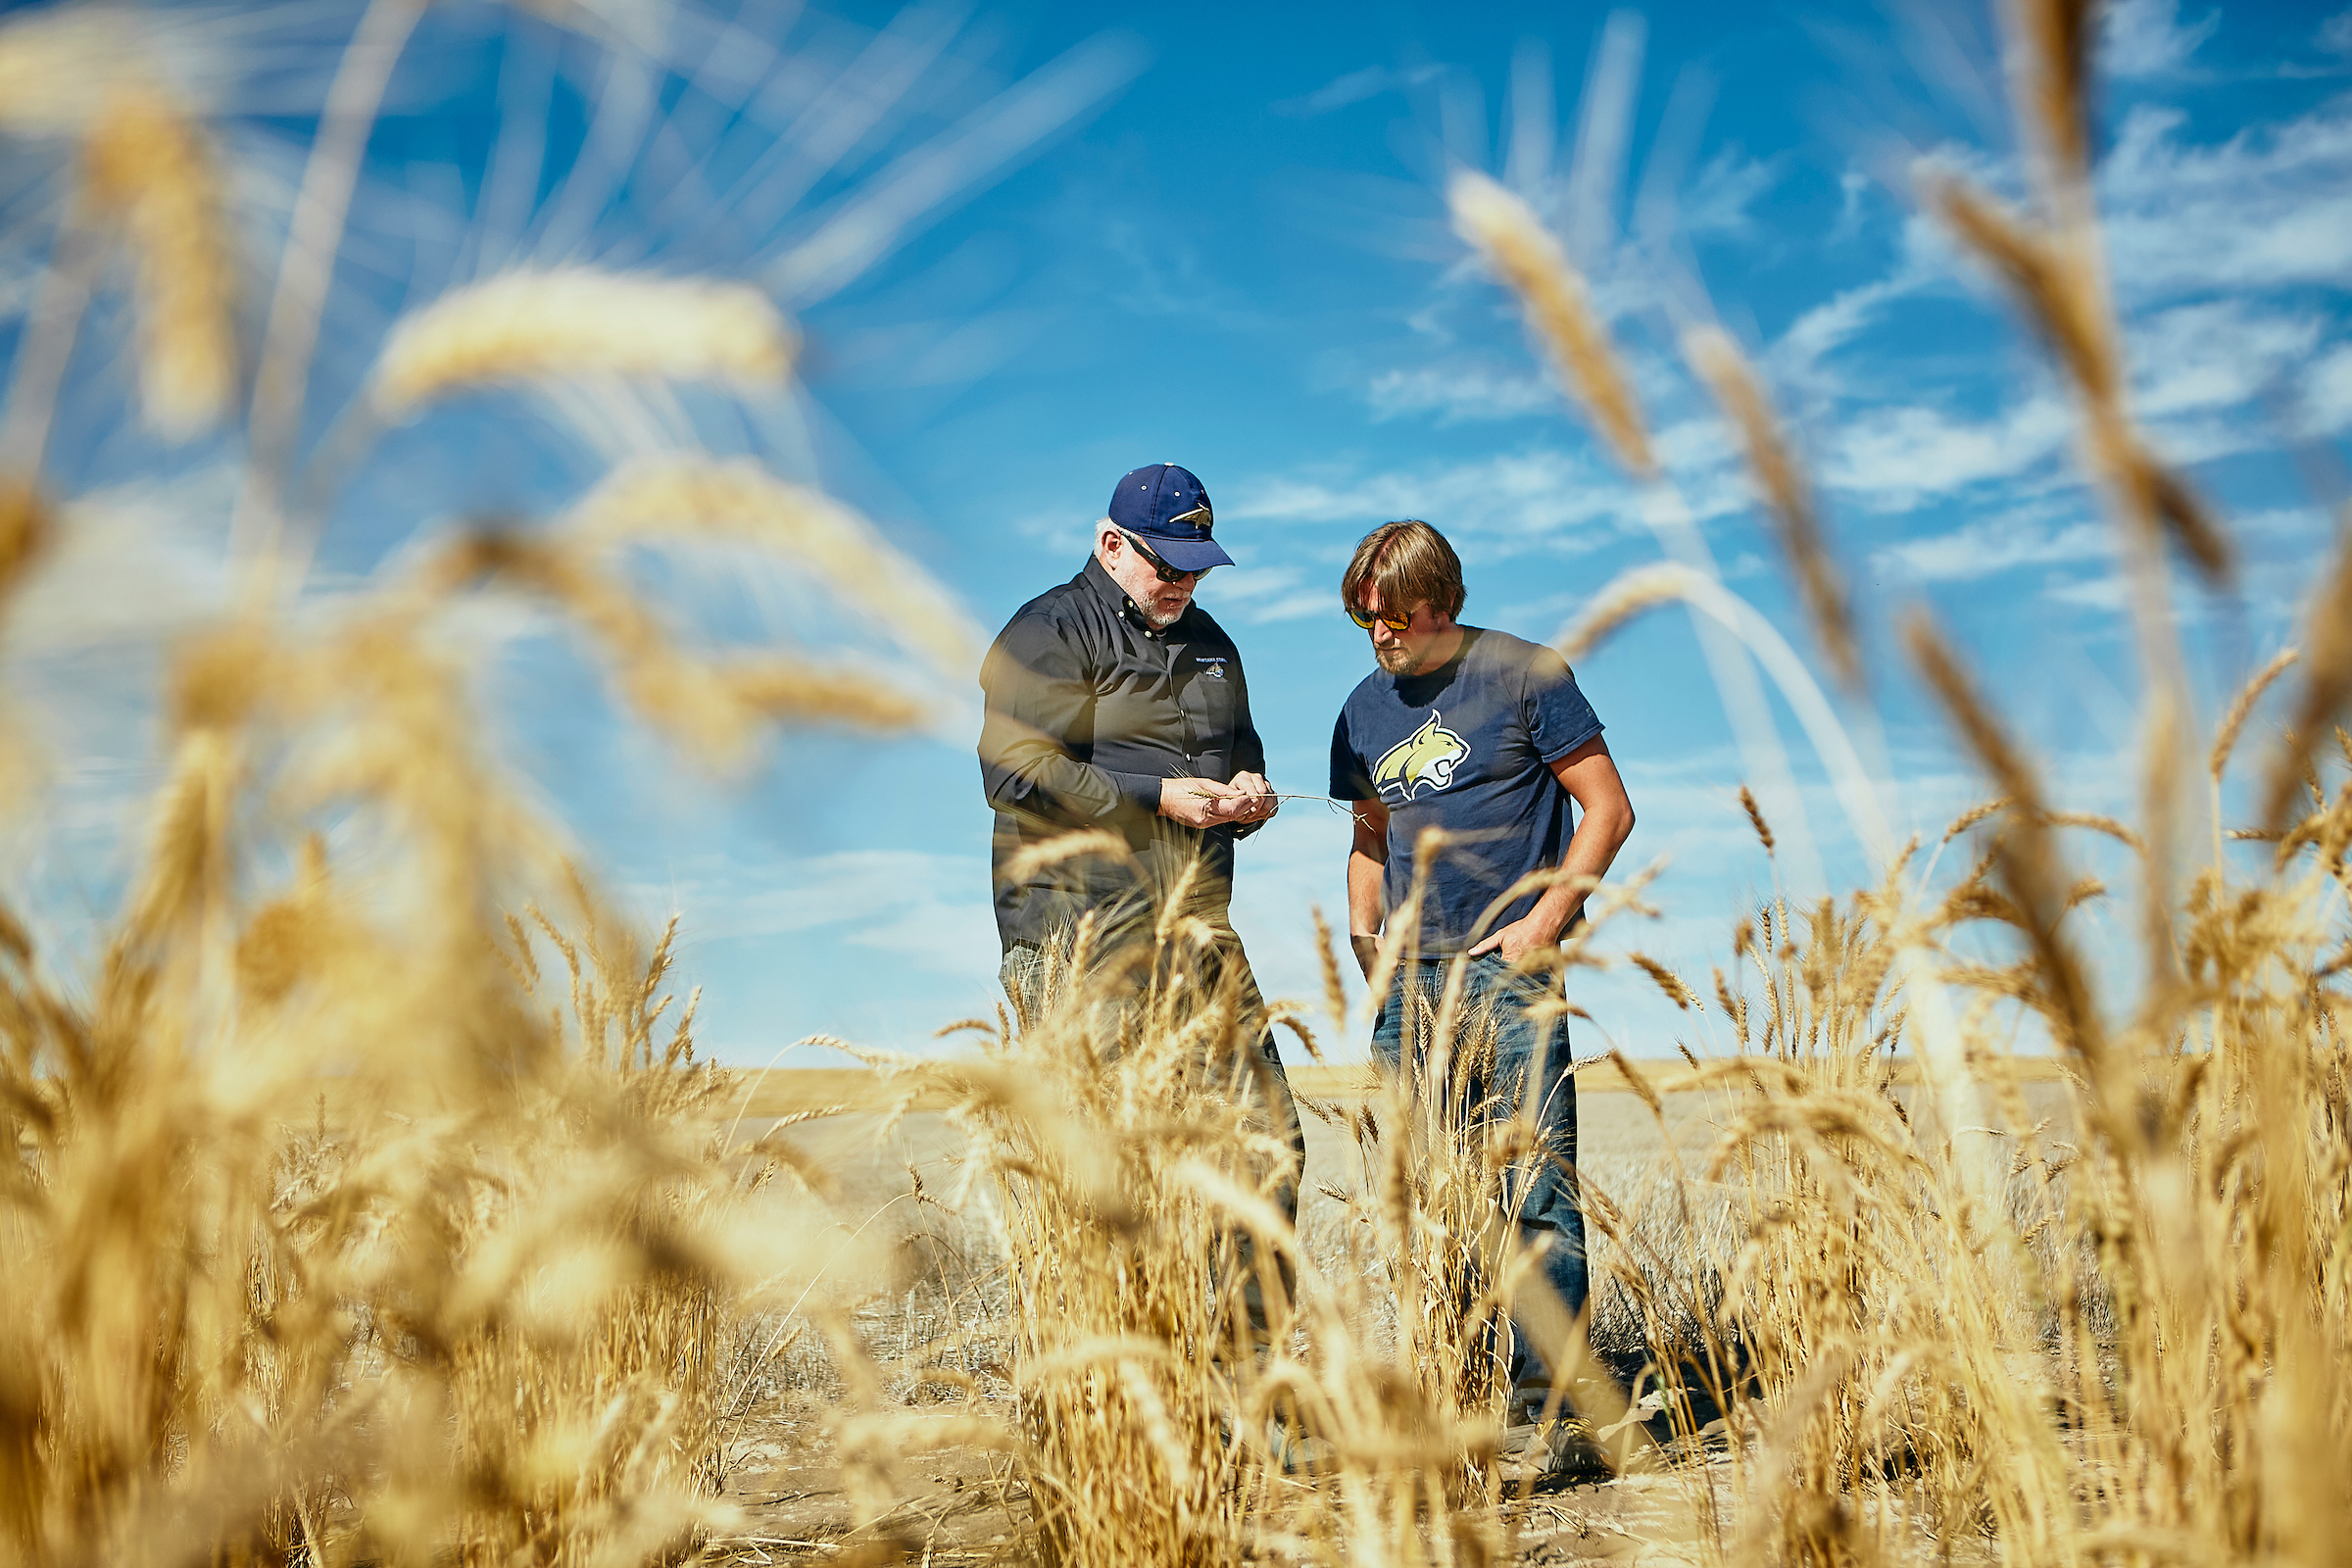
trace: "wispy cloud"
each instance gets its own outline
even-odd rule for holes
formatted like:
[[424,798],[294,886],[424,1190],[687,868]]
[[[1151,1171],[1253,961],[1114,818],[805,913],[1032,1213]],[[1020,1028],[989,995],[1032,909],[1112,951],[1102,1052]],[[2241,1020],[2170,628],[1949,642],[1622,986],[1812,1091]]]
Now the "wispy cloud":
[[1406,415],[1436,414],[1441,423],[1516,417],[1561,408],[1560,392],[1546,378],[1525,367],[1507,368],[1477,362],[1456,362],[1383,372],[1373,378],[1365,394],[1376,418],[1385,419]]
[[[2186,113],[2165,105],[2140,105],[2130,112],[2098,174],[2105,242],[2142,369],[2141,406],[2151,416],[2227,406],[2252,399],[2282,362],[2309,351],[2312,314],[2243,301],[2209,304],[2210,294],[2352,282],[2352,106],[2340,100],[2279,122],[2249,127],[2216,144],[2193,141]],[[1869,333],[1896,328],[1907,300],[1945,295],[1957,278],[1982,291],[1982,273],[1958,255],[1938,223],[1916,212],[1906,220],[1896,261],[1883,278],[1850,286],[1799,315],[1766,353],[1775,380],[1791,391],[1834,401],[1849,396],[1876,362]],[[2218,23],[2218,16],[2182,29],[2169,4],[2120,6],[2110,15],[2141,68],[2154,73],[2162,61],[2182,62]],[[1944,148],[1936,157],[1999,189],[2012,184],[2012,172],[1968,149]]]
[[1731,146],[1712,158],[1683,192],[1676,205],[1676,227],[1685,236],[1702,238],[1729,238],[1750,235],[1756,230],[1755,211],[1781,179],[1782,160],[1757,160]]
[[2054,394],[2040,393],[1985,419],[1974,419],[1920,405],[1865,411],[1849,418],[1838,437],[1823,476],[1832,488],[1854,496],[1876,511],[1896,512],[1992,480],[2015,479],[2060,452],[2073,428],[2072,412]]
[[2111,531],[2105,524],[2079,518],[2056,520],[2044,514],[2022,509],[1975,521],[1950,531],[1891,545],[1873,552],[1872,563],[1878,570],[1921,583],[1975,581],[2026,566],[2045,566],[2107,559],[2111,551]]
[[2313,434],[2333,434],[2352,426],[2352,343],[2336,345],[2311,364],[2304,373],[2302,391],[2302,412],[2306,429]]
[[819,931],[850,945],[892,953],[913,967],[953,977],[985,978],[994,974],[997,946],[985,850],[964,854],[868,850],[810,857],[757,858],[697,866],[665,885],[642,884],[628,890],[634,903],[649,911],[676,907],[692,914],[690,938],[698,944],[801,937]]
[[2130,354],[2141,373],[2134,389],[2134,402],[2140,413],[2153,416],[2235,407],[2253,400],[2292,366],[2309,358],[2320,342],[2324,323],[2318,315],[2273,309],[2242,300],[2227,300],[2180,307],[2141,318],[2131,335]]
[[1149,232],[1144,220],[1130,215],[1102,224],[1099,231],[1109,251],[1124,265],[1125,280],[1111,290],[1116,305],[1138,315],[1187,319],[1227,330],[1252,330],[1263,324],[1263,318],[1244,297],[1209,274],[1196,246],[1171,231]]
[[1331,582],[1311,581],[1304,567],[1294,565],[1221,568],[1204,581],[1199,597],[1216,617],[1264,624],[1334,612],[1338,606],[1337,573],[1330,573]]
[[1800,314],[1768,352],[1767,367],[1778,382],[1792,389],[1821,394],[1835,393],[1839,384],[1827,368],[1827,362],[1869,327],[1888,306],[1916,289],[1924,279],[1919,272],[1907,270],[1895,275],[1844,290]]
[[2222,14],[2217,9],[2198,22],[2184,26],[2180,23],[2178,0],[2116,0],[2105,9],[2099,61],[2105,71],[2123,78],[2149,78],[2179,74],[2187,67],[2195,50],[2219,28]]
[[2123,613],[2128,604],[2127,586],[2122,576],[2113,572],[2081,578],[2056,580],[2045,588],[2043,597],[2053,603],[2111,615]]
[[1408,516],[1422,516],[1448,531],[1505,538],[1540,539],[1572,550],[1595,549],[1637,527],[1633,496],[1622,481],[1586,460],[1554,448],[1539,447],[1461,463],[1364,474],[1279,476],[1244,485],[1226,514],[1284,523],[1345,523],[1367,529],[1380,521]]
[[2343,240],[2352,230],[2352,108],[2339,101],[2282,123],[2244,129],[2219,145],[2197,146],[2183,138],[2188,117],[2177,108],[2145,106],[2131,111],[2100,174],[2106,236],[2118,284],[2129,296],[2177,295],[2201,290],[2352,281],[2352,249]]
[[1836,223],[1828,237],[1831,243],[1838,243],[1852,239],[1859,234],[1862,225],[1864,201],[1871,188],[1872,179],[1861,168],[1849,166],[1839,175],[1840,205]]
[[1310,118],[1373,98],[1389,91],[1417,86],[1436,78],[1445,72],[1444,66],[1426,65],[1402,70],[1372,66],[1344,74],[1311,92],[1277,102],[1270,106],[1275,114],[1297,118]]

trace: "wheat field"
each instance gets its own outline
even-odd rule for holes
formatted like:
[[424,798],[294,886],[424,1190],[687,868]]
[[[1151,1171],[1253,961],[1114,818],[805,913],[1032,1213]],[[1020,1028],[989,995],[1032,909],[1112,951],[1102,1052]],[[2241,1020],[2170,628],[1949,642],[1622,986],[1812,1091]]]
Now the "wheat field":
[[[1312,1191],[1294,1227],[1238,1074],[1259,1023],[1234,997],[1173,982],[1206,933],[1170,898],[1151,962],[1072,962],[1037,1016],[942,1020],[956,1050],[781,1085],[698,1059],[694,998],[667,985],[677,930],[636,931],[504,761],[448,623],[489,595],[536,606],[592,650],[612,698],[694,765],[740,770],[779,726],[910,727],[975,652],[955,602],[849,508],[755,456],[681,443],[618,460],[555,515],[430,527],[322,612],[309,583],[333,501],[376,441],[446,399],[540,394],[576,411],[659,382],[724,402],[790,382],[797,329],[753,282],[579,264],[485,270],[339,349],[367,367],[342,413],[312,419],[312,364],[340,327],[334,266],[369,127],[421,6],[371,0],[338,58],[268,268],[249,266],[221,143],[175,73],[173,27],[69,6],[0,21],[0,132],[68,191],[42,231],[5,236],[40,264],[0,416],[0,613],[20,607],[93,512],[54,471],[77,334],[125,321],[103,419],[232,453],[223,611],[173,648],[153,694],[166,759],[136,858],[88,952],[36,952],[28,910],[0,911],[0,1107],[14,1144],[0,1242],[0,1543],[25,1564],[896,1562],[1467,1564],[1644,1558],[1690,1563],[2132,1565],[2338,1562],[2352,1535],[2352,1109],[2345,854],[2352,845],[2352,555],[2328,564],[2304,637],[2215,716],[2194,711],[2169,612],[2172,567],[2226,573],[2230,529],[2150,449],[2129,409],[2086,162],[2087,8],[2023,0],[2008,13],[2020,136],[2036,151],[2029,204],[1925,175],[1920,200],[2012,295],[2077,398],[2086,466],[2131,564],[2146,751],[2133,821],[2071,810],[1933,620],[1907,615],[1902,641],[1986,788],[1936,845],[1895,841],[1812,665],[1717,580],[1679,565],[1642,568],[1598,593],[1559,641],[1574,659],[1653,607],[1684,603],[1743,637],[1807,729],[1880,875],[1841,898],[1731,912],[1713,975],[1646,967],[1675,1006],[1716,1012],[1736,1044],[1715,1056],[1584,1064],[1625,1134],[1585,1151],[1595,1296],[1585,1321],[1544,1297],[1505,1216],[1505,1172],[1544,1153],[1508,1119],[1459,1140],[1446,1119],[1484,1046],[1479,1020],[1441,1011],[1419,1084],[1304,1074]],[[1500,184],[1458,175],[1451,215],[1625,469],[1664,488],[1638,394],[1564,247]],[[631,554],[712,538],[770,553],[870,620],[897,664],[718,646],[641,589]],[[1727,332],[1698,326],[1683,348],[1747,456],[1833,687],[1854,688],[1862,618],[1761,377]],[[1614,1480],[1541,1490],[1500,1451],[1507,1337],[1536,1337]],[[2123,845],[2142,890],[2132,978],[2082,948],[2080,833]],[[1311,1055],[1361,1030],[1323,932],[1326,988],[1274,1019]],[[1594,921],[1556,956],[1573,979],[1646,904],[1638,875],[1596,890]],[[2232,768],[2259,778],[2260,815],[2221,824]],[[43,809],[30,763],[6,773],[19,811]]]

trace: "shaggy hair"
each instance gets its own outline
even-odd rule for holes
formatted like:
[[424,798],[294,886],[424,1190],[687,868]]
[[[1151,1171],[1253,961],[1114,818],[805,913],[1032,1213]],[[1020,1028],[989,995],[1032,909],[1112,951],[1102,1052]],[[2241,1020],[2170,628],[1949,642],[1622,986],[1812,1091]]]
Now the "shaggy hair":
[[1424,604],[1457,619],[1466,598],[1459,558],[1442,533],[1424,520],[1406,519],[1384,523],[1367,534],[1358,544],[1342,580],[1343,603],[1352,610],[1362,610],[1366,587],[1377,587],[1383,610],[1408,612]]

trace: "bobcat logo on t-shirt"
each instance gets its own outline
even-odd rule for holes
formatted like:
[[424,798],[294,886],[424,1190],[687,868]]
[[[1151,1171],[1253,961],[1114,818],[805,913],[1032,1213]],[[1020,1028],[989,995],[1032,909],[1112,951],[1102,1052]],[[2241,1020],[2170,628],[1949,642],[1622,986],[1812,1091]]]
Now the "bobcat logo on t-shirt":
[[1386,796],[1390,785],[1396,785],[1402,793],[1393,804],[1407,804],[1425,784],[1433,793],[1446,789],[1452,782],[1457,765],[1469,757],[1469,748],[1460,735],[1441,725],[1441,714],[1433,709],[1427,720],[1410,736],[1385,753],[1372,770],[1372,783]]

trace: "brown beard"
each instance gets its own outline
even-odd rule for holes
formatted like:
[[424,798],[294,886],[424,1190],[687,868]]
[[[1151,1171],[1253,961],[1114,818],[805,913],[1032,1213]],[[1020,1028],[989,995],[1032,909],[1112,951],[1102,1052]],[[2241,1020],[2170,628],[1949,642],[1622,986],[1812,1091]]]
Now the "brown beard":
[[1414,657],[1404,646],[1400,646],[1386,650],[1375,648],[1376,661],[1384,671],[1399,675],[1416,673],[1422,661]]

